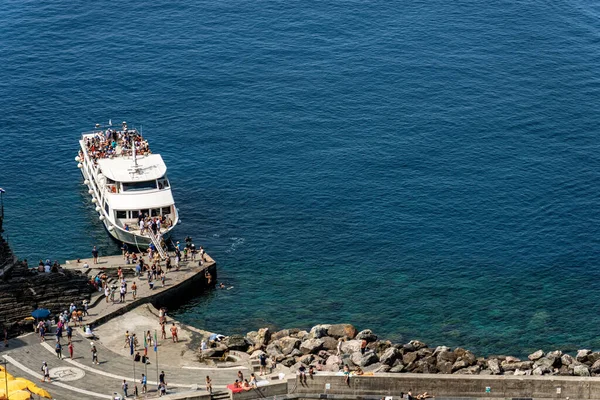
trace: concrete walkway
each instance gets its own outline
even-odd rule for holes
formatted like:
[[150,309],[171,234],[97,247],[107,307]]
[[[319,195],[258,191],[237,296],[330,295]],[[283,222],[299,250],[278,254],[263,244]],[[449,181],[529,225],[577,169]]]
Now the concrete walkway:
[[[91,340],[83,337],[83,329],[74,326],[73,344],[74,348],[74,359],[59,359],[55,352],[55,336],[50,333],[46,335],[46,341],[42,343],[37,334],[32,333],[10,340],[8,349],[0,345],[0,357],[8,362],[7,369],[9,373],[39,382],[42,378],[41,366],[45,360],[48,364],[52,381],[48,383],[38,383],[58,399],[70,400],[91,399],[112,399],[115,392],[123,395],[121,387],[124,379],[128,381],[130,398],[136,384],[140,399],[158,397],[157,387],[158,373],[165,372],[169,395],[196,392],[205,393],[205,378],[208,374],[212,380],[214,392],[218,392],[236,380],[239,370],[249,379],[251,371],[244,365],[212,367],[198,362],[198,351],[201,341],[208,338],[209,332],[180,324],[167,316],[166,339],[161,339],[161,332],[157,312],[148,302],[150,298],[168,290],[177,290],[178,285],[199,274],[204,275],[207,269],[215,265],[209,256],[201,268],[197,262],[181,262],[179,271],[172,270],[167,275],[165,288],[160,285],[150,289],[145,277],[130,277],[132,265],[125,264],[121,256],[101,258],[100,264],[93,265],[89,259],[83,259],[78,263],[72,260],[66,267],[70,269],[80,269],[90,277],[101,271],[112,277],[116,277],[116,269],[120,266],[127,271],[125,275],[129,290],[124,303],[107,301],[101,293],[93,295],[88,317],[84,317],[84,324],[98,325],[94,331],[97,338],[93,340],[98,351],[99,365],[91,364]],[[150,345],[147,350],[149,363],[134,362],[129,348],[124,346],[125,332],[136,333],[138,345],[135,351],[144,354],[144,333],[150,330],[153,337],[155,329],[159,338],[156,353]],[[178,329],[179,343],[173,343],[169,327],[174,321]],[[142,394],[140,380],[143,372],[148,378],[148,394]],[[132,299],[131,284],[134,280],[137,284],[137,299]],[[68,356],[66,336],[62,341],[64,356]],[[82,269],[86,261],[92,268]]]

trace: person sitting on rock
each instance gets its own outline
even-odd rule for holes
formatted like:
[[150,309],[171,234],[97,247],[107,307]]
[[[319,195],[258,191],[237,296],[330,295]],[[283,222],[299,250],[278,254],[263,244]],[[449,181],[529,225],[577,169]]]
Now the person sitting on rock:
[[242,388],[246,391],[252,390],[253,389],[251,385],[249,383],[247,379],[245,379],[243,385],[242,383]]
[[360,366],[358,366],[355,372],[355,375],[364,375],[364,373],[362,369],[361,370]]

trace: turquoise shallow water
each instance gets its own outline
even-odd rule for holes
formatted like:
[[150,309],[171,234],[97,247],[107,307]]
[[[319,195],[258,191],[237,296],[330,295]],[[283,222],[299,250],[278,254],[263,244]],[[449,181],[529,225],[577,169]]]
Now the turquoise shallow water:
[[309,327],[320,322],[350,322],[396,340],[420,339],[429,343],[468,347],[478,352],[522,354],[537,348],[600,348],[595,332],[598,323],[600,155],[597,131],[600,91],[599,4],[581,0],[546,2],[374,2],[180,1],[167,4],[6,1],[0,12],[0,185],[6,189],[7,233],[14,249],[20,257],[66,259],[88,254],[93,244],[106,254],[119,251],[95,217],[74,162],[78,134],[96,122],[125,120],[143,124],[145,134],[166,160],[183,222],[176,235],[191,235],[218,260],[220,277],[235,288],[200,297],[175,313],[180,320],[223,333],[244,332],[264,325]]

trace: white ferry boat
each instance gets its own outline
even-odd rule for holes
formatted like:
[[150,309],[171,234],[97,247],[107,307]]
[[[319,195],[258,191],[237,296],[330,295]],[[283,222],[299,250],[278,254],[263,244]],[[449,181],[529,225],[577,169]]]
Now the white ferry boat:
[[101,127],[98,123],[95,130],[83,133],[80,140],[80,150],[76,160],[80,169],[100,219],[110,234],[116,239],[134,246],[140,249],[146,248],[152,243],[162,252],[164,244],[179,220],[169,181],[166,174],[167,168],[161,156],[152,152],[147,141],[137,129],[128,127],[126,121],[116,130],[109,121],[109,126]]

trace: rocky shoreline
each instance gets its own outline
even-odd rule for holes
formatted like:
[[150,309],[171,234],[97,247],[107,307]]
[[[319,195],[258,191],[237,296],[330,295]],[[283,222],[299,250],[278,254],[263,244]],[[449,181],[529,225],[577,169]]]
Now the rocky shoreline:
[[[455,374],[470,375],[513,375],[517,376],[542,375],[581,376],[600,376],[600,353],[589,350],[580,350],[573,356],[557,350],[546,353],[540,349],[522,360],[516,357],[501,355],[485,357],[478,357],[467,349],[442,346],[431,348],[416,339],[404,344],[393,343],[388,340],[381,340],[370,329],[359,331],[351,324],[335,324],[333,325],[316,325],[309,331],[297,329],[288,329],[272,332],[267,328],[249,332],[245,335],[231,335],[200,353],[199,360],[204,361],[209,358],[220,357],[228,351],[234,350],[247,353],[252,360],[263,354],[294,371],[302,365],[306,367],[314,366],[316,370],[337,372],[347,365],[351,371],[360,369],[365,373],[387,372],[392,373]],[[366,347],[362,353],[363,340],[366,341]],[[341,341],[340,350],[338,356],[338,345]]]

